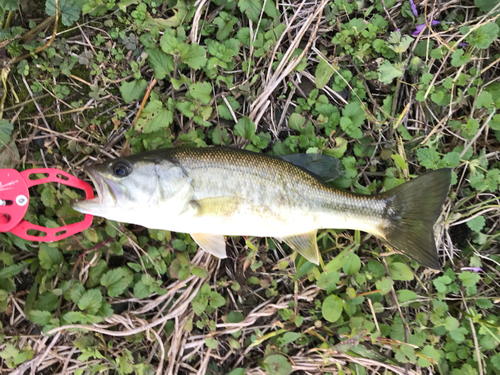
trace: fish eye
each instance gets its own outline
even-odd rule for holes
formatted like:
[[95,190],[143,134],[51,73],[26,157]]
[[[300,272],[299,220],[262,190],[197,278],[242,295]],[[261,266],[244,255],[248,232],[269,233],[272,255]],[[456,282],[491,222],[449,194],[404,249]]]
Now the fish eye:
[[112,170],[113,174],[117,177],[125,177],[129,175],[132,171],[132,167],[128,161],[126,161],[122,160],[117,162],[112,165]]

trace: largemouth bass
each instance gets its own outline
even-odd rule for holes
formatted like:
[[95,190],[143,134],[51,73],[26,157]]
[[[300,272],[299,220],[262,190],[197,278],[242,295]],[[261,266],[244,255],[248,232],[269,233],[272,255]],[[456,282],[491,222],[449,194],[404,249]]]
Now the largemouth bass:
[[[378,195],[360,195],[330,187],[319,177],[304,168],[277,157],[230,148],[173,148],[147,152],[109,161],[86,170],[95,184],[98,198],[79,202],[73,206],[75,210],[117,221],[158,229],[189,233],[200,247],[219,258],[226,258],[225,235],[239,235],[278,238],[313,263],[319,264],[319,254],[316,239],[318,229],[329,228],[361,230],[379,237],[395,249],[411,257],[425,266],[435,269],[441,269],[432,228],[440,213],[450,187],[451,169],[442,169],[433,171]],[[302,154],[307,161],[307,154]]]

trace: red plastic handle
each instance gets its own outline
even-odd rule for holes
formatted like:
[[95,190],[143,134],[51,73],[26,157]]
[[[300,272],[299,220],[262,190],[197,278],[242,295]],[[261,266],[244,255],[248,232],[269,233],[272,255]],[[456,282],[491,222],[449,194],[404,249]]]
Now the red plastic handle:
[[[16,225],[14,219],[14,227],[5,231],[6,226],[0,224],[0,232],[8,231],[24,239],[28,240],[44,242],[51,242],[63,239],[86,229],[92,224],[93,215],[86,214],[83,221],[56,228],[47,228],[34,224],[22,219],[27,210],[28,206],[27,202],[23,202],[21,221]],[[84,191],[86,195],[86,199],[92,199],[94,195],[92,188],[89,184],[63,171],[52,168],[41,168],[27,170],[20,173],[14,170],[8,170],[17,172],[24,182],[23,185],[20,181],[15,191],[16,197],[23,195],[29,200],[28,188],[33,186],[50,182],[55,182],[80,189]],[[47,176],[43,178],[31,180],[29,177],[35,174],[46,174]],[[38,231],[45,235],[39,236],[27,234],[30,229]],[[16,198],[16,202],[13,205],[17,206],[14,211],[18,217],[21,210]],[[3,199],[1,195],[0,190],[0,198]],[[7,170],[0,170],[2,172]]]

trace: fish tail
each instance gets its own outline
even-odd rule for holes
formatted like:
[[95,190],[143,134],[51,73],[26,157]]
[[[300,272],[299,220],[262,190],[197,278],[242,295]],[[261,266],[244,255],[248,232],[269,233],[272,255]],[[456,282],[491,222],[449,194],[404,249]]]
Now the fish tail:
[[451,168],[432,171],[382,194],[388,203],[383,228],[380,228],[385,240],[396,250],[405,254],[427,267],[438,270],[442,270],[438,255],[434,235],[433,227],[440,214],[451,184]]

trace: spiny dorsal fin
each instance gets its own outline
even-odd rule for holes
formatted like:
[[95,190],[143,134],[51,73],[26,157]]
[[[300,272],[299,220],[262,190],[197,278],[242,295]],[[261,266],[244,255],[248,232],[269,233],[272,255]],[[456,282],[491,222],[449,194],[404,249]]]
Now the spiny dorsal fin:
[[301,154],[293,154],[280,156],[282,159],[302,169],[326,182],[332,181],[339,177],[343,176],[345,172],[345,169],[342,163],[337,159],[328,155],[299,153]]

